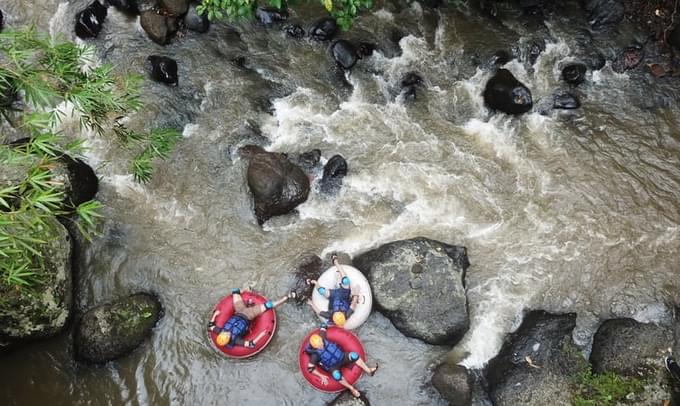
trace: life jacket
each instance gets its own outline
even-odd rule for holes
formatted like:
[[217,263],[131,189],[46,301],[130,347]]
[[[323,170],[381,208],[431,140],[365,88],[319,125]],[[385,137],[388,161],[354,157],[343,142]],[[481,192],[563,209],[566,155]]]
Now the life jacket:
[[334,369],[339,366],[342,362],[344,358],[345,354],[343,350],[337,344],[328,341],[324,339],[324,349],[314,349],[319,356],[319,364],[323,369],[328,371]]
[[329,310],[331,315],[336,312],[340,312],[345,313],[350,309],[351,295],[350,289],[340,288],[336,289],[332,289],[330,292],[329,301]]
[[236,339],[241,337],[245,335],[249,327],[249,321],[243,317],[238,314],[234,314],[233,316],[228,319],[223,328],[223,331],[229,331],[231,334],[231,338],[230,343],[233,343]]

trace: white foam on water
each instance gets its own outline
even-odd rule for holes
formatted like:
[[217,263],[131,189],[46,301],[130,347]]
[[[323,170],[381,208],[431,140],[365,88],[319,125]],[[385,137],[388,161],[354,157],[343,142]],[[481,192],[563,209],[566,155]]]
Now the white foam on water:
[[390,11],[386,10],[383,8],[379,9],[372,13],[377,17],[386,21],[392,21],[394,20],[394,16]]

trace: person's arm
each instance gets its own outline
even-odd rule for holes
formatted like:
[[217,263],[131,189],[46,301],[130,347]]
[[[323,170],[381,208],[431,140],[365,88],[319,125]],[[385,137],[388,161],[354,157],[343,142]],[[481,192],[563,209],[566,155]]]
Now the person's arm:
[[216,328],[215,321],[218,315],[221,313],[220,310],[215,310],[208,324],[208,330],[211,331],[215,331]]
[[255,339],[251,340],[252,346],[253,347],[257,346],[257,344],[261,338],[265,336],[268,333],[265,331],[261,331]]
[[314,376],[315,375],[320,378],[321,382],[324,386],[328,385],[328,377],[323,374],[320,372],[315,368],[311,370],[311,372]]

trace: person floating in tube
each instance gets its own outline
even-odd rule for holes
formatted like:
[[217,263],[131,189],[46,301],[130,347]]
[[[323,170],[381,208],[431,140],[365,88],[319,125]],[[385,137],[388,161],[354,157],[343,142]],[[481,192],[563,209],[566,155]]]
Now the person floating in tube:
[[333,289],[328,289],[319,285],[317,280],[308,279],[307,283],[315,286],[320,294],[328,299],[328,309],[323,311],[316,306],[311,299],[307,301],[317,315],[329,320],[329,322],[339,327],[344,327],[346,321],[352,314],[358,303],[358,292],[353,292],[351,288],[351,281],[344,271],[338,260],[337,255],[333,254],[331,259],[341,276],[340,282],[338,287]]
[[[268,333],[263,331],[256,337],[252,340],[243,340],[250,327],[250,322],[263,313],[284,303],[288,300],[297,297],[294,291],[274,302],[268,301],[263,304],[251,306],[245,304],[241,296],[241,289],[232,289],[232,294],[234,313],[225,323],[221,328],[215,324],[215,319],[220,315],[220,310],[215,310],[208,324],[208,330],[217,334],[216,343],[219,346],[226,346],[230,348],[236,345],[251,348],[256,347],[258,342]],[[249,292],[251,288],[244,288],[242,292]]]
[[363,359],[362,360],[357,352],[344,352],[338,344],[326,338],[326,332],[327,326],[324,322],[320,328],[319,334],[314,334],[310,337],[309,342],[304,351],[309,355],[309,361],[306,369],[311,373],[319,377],[323,385],[328,385],[328,377],[317,370],[317,366],[330,374],[333,378],[350,391],[353,396],[359,398],[360,394],[358,390],[348,382],[344,378],[340,370],[344,366],[354,363],[372,377],[378,369],[378,363],[374,368],[369,368]]

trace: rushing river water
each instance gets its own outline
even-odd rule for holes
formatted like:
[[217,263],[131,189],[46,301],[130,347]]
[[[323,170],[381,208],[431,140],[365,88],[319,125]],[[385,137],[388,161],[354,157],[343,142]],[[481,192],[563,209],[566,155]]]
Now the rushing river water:
[[[157,291],[167,311],[151,339],[133,354],[99,368],[75,364],[67,336],[31,345],[0,359],[0,405],[234,404],[318,404],[332,397],[313,390],[297,371],[297,351],[303,336],[318,323],[309,309],[286,305],[278,311],[279,331],[265,353],[248,361],[228,361],[209,347],[204,324],[214,303],[232,287],[251,283],[272,297],[285,294],[292,280],[291,271],[304,254],[343,251],[353,255],[392,240],[422,236],[468,247],[471,265],[467,276],[471,327],[456,349],[466,366],[480,368],[499,350],[504,334],[517,326],[526,308],[579,313],[575,338],[586,345],[601,319],[631,316],[643,322],[667,319],[669,302],[679,302],[680,142],[677,79],[652,79],[648,74],[615,74],[609,66],[592,73],[578,91],[584,106],[575,112],[544,116],[534,112],[515,118],[486,111],[480,95],[491,72],[473,65],[474,58],[486,62],[497,49],[521,48],[535,32],[508,8],[505,22],[492,22],[473,11],[451,7],[433,11],[414,4],[380,2],[373,12],[363,15],[346,37],[377,42],[384,51],[361,61],[343,85],[323,44],[288,38],[280,30],[251,24],[213,26],[208,34],[191,33],[163,48],[147,39],[138,22],[110,9],[103,31],[94,43],[100,59],[130,72],[144,73],[143,63],[149,54],[169,55],[179,62],[180,80],[177,89],[148,81],[144,84],[146,108],[129,119],[130,127],[174,125],[184,129],[184,138],[168,160],[159,164],[151,184],[137,185],[128,174],[127,155],[107,139],[89,135],[87,158],[102,179],[99,195],[107,218],[102,236],[88,248],[77,279],[77,308],[82,310],[135,290]],[[330,199],[313,192],[295,215],[271,219],[261,228],[256,224],[245,180],[245,164],[233,151],[248,142],[263,142],[248,127],[260,128],[269,150],[296,153],[320,147],[326,160],[338,152],[348,160],[350,172],[339,195]],[[358,385],[375,405],[428,405],[445,403],[429,384],[431,370],[451,347],[433,347],[403,336],[383,317],[376,312],[358,332],[371,361],[380,361],[381,369],[374,378],[363,377]],[[566,2],[570,11],[548,22],[551,40],[534,66],[512,60],[507,66],[540,99],[561,86],[559,64],[572,58],[579,24],[586,25],[578,5]],[[35,22],[39,28],[73,39],[73,17],[87,2],[3,0],[0,6],[13,27]],[[404,73],[418,71],[427,83],[414,102],[404,101],[397,90]],[[322,10],[316,4],[294,8],[291,19],[308,25]],[[617,36],[601,36],[598,44],[604,51],[627,45],[632,35],[624,30]]]

